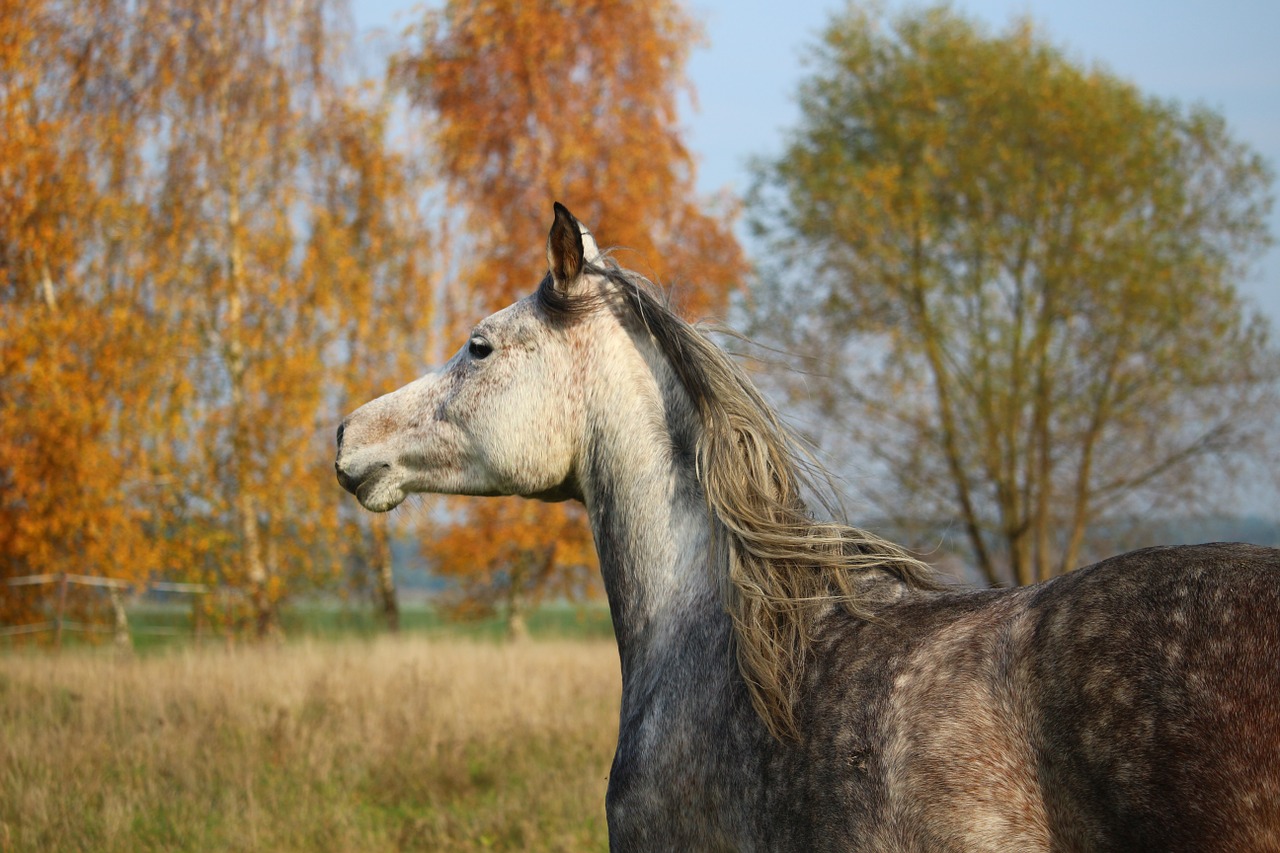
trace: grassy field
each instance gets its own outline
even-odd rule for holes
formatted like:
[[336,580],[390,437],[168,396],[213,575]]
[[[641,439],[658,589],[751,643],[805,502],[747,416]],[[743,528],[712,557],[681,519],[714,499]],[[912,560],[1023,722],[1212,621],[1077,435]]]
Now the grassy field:
[[420,633],[395,638],[292,639],[282,646],[184,647],[121,658],[105,648],[0,653],[0,851],[260,850],[264,851],[499,850],[591,851],[607,849],[603,799],[616,731],[619,682],[616,648],[605,639],[541,639],[514,645]]

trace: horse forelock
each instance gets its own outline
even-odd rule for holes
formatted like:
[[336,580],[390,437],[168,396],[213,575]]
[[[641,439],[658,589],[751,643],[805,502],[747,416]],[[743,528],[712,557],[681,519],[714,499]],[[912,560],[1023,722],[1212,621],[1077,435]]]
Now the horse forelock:
[[647,330],[696,409],[701,423],[696,475],[704,493],[713,523],[712,569],[719,580],[725,607],[732,619],[738,663],[756,709],[771,732],[781,740],[798,736],[795,710],[819,619],[835,605],[859,616],[870,616],[871,607],[858,581],[869,572],[884,571],[913,588],[936,588],[934,571],[891,542],[843,523],[816,520],[803,499],[807,489],[819,493],[830,477],[768,403],[738,363],[728,353],[671,310],[657,286],[601,256],[585,270],[603,279],[600,287],[565,294],[548,275],[538,288],[537,301],[552,318],[573,322],[605,302],[623,306],[624,321]]

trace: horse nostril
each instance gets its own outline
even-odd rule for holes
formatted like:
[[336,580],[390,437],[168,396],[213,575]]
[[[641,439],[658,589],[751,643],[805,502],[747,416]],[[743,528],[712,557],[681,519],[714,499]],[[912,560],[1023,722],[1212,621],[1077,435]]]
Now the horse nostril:
[[341,449],[345,427],[345,421],[340,424],[337,430],[337,445],[339,449]]

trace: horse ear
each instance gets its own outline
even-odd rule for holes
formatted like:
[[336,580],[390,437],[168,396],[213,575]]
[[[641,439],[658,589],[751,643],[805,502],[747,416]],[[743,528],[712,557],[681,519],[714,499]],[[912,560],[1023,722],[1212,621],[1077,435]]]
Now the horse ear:
[[548,266],[557,284],[563,286],[573,283],[581,273],[586,263],[595,260],[599,254],[597,246],[589,231],[559,202],[554,202],[554,219],[547,241],[547,258]]

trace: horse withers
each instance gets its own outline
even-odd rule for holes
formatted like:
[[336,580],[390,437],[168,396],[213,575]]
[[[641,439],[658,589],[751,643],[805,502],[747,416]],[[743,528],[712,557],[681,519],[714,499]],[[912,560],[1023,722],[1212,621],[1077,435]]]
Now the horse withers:
[[606,802],[612,850],[919,851],[1280,851],[1280,551],[1247,545],[1219,544],[1143,550],[1111,559],[1034,587],[963,592],[943,587],[908,553],[871,533],[814,517],[802,498],[812,466],[743,372],[727,354],[668,309],[646,280],[617,266],[565,208],[557,204],[547,247],[548,272],[534,294],[479,322],[460,351],[440,369],[355,410],[338,430],[337,479],[370,511],[389,511],[414,492],[576,499],[587,508],[612,615],[622,668],[621,722]]

